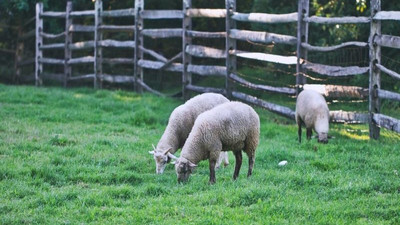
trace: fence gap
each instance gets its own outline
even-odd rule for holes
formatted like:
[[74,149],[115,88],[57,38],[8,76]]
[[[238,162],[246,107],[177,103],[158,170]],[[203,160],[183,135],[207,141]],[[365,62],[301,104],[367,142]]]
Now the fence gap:
[[69,63],[70,58],[71,60],[72,54],[69,46],[72,42],[72,33],[70,30],[70,28],[72,24],[72,19],[70,15],[72,11],[72,2],[68,0],[66,7],[65,27],[65,39],[64,58],[64,87],[67,87],[69,78],[71,77],[71,66]]
[[192,19],[189,14],[188,16],[188,11],[192,6],[192,1],[190,0],[183,0],[183,6],[182,35],[182,61],[183,65],[182,82],[183,87],[182,90],[182,95],[184,100],[186,100],[190,97],[189,95],[189,91],[186,87],[187,85],[191,85],[192,83],[192,75],[188,70],[188,66],[192,63],[192,59],[191,55],[186,52],[186,48],[192,44],[192,38],[186,35],[188,30],[192,30]]
[[307,60],[307,51],[306,49],[302,47],[302,43],[308,43],[308,29],[309,27],[308,22],[305,21],[305,18],[307,18],[309,14],[309,0],[298,0],[298,20],[297,25],[298,23],[297,36],[297,53],[296,76],[296,90],[297,94],[301,91],[301,87],[305,84],[307,83],[305,75],[304,77],[305,71],[306,70],[302,68],[302,64]]
[[143,19],[141,15],[141,13],[144,9],[144,0],[135,0],[135,9],[134,7],[135,13],[135,45],[134,54],[135,52],[134,59],[134,88],[136,92],[141,93],[143,92],[143,87],[142,89],[141,83],[143,80],[143,68],[139,65],[139,61],[143,59],[143,52],[140,47],[144,47],[143,36],[142,32],[144,24],[143,23]]
[[36,16],[35,14],[36,20],[36,25],[35,34],[36,38],[35,43],[35,85],[37,86],[41,86],[42,84],[42,78],[41,78],[43,70],[43,65],[41,62],[43,55],[41,48],[43,44],[43,39],[41,34],[43,31],[43,18],[42,20],[41,15],[43,12],[43,2],[42,4],[41,2],[36,4]]
[[[380,45],[375,43],[374,40],[377,37],[381,36],[381,21],[377,20],[371,19],[370,25],[369,49],[370,53],[369,85],[369,132],[370,138],[378,139],[380,135],[380,130],[379,126],[375,123],[373,119],[373,115],[380,113],[380,102],[378,94],[380,87],[380,69],[375,64],[381,64],[381,49]],[[371,18],[375,16],[375,14],[381,11],[381,0],[371,0]]]
[[225,45],[226,53],[226,74],[225,89],[227,97],[230,99],[232,98],[232,87],[231,74],[238,74],[236,73],[237,67],[237,62],[236,55],[234,55],[234,51],[235,53],[237,48],[236,39],[235,39],[230,38],[230,33],[231,29],[236,29],[236,21],[231,18],[231,17],[236,10],[236,0],[227,0],[225,1],[226,13],[226,47]]

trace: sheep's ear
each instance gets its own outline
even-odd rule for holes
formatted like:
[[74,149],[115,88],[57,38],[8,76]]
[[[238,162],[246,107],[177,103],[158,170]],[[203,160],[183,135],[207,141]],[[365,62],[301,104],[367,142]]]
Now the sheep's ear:
[[175,159],[178,159],[178,157],[177,157],[171,153],[168,152],[167,155],[169,158],[177,160]]
[[154,155],[154,151],[149,151],[149,155],[150,154]]
[[163,154],[166,155],[169,153],[170,150],[171,152],[172,148],[171,146],[170,148],[166,150]]

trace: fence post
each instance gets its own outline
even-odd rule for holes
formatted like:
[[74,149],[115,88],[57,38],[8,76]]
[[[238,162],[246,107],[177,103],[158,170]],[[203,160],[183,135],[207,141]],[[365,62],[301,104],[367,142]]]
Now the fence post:
[[237,66],[236,55],[232,54],[236,51],[236,40],[231,38],[230,37],[230,33],[231,29],[236,29],[236,21],[232,19],[231,18],[231,17],[236,10],[236,0],[227,0],[225,1],[226,13],[226,44],[225,48],[226,52],[226,76],[225,87],[226,95],[230,100],[232,96],[232,82],[229,75],[233,73],[236,74]]
[[134,60],[134,88],[136,92],[140,93],[144,92],[143,91],[140,81],[144,80],[143,79],[143,70],[141,66],[139,66],[139,61],[143,59],[143,51],[140,49],[142,45],[144,47],[143,36],[141,32],[143,29],[143,18],[141,17],[141,13],[144,8],[144,0],[135,0],[135,9],[134,7],[135,13],[135,39]]
[[21,73],[21,69],[20,65],[19,65],[22,60],[24,48],[24,41],[19,38],[23,36],[23,30],[24,26],[22,24],[18,29],[18,35],[16,48],[15,55],[15,61],[14,65],[15,71],[14,82],[18,84],[20,81]]
[[379,98],[377,94],[378,89],[380,89],[380,70],[375,66],[378,62],[380,65],[381,57],[381,48],[378,44],[374,43],[374,37],[381,35],[381,23],[379,20],[375,20],[371,19],[375,16],[375,14],[381,10],[381,0],[371,0],[371,14],[370,31],[369,44],[370,58],[369,81],[369,130],[370,138],[378,139],[380,135],[380,129],[377,125],[373,120],[373,113],[380,113],[380,103]]
[[182,93],[183,99],[185,100],[189,99],[189,90],[186,89],[186,86],[192,84],[192,75],[188,70],[188,66],[191,64],[192,60],[192,56],[187,53],[186,52],[186,47],[192,44],[192,38],[186,35],[186,31],[192,29],[192,21],[191,16],[187,14],[187,12],[192,6],[192,1],[190,0],[183,0],[183,6],[182,35],[182,61],[183,65],[182,80],[182,86],[183,84]]
[[101,79],[102,71],[102,52],[101,47],[99,44],[102,38],[102,35],[100,30],[99,27],[102,23],[102,8],[103,8],[102,4],[102,0],[96,0],[95,3],[95,22],[94,27],[95,25],[94,33],[95,31],[94,38],[95,43],[94,48],[94,88],[102,88],[102,83]]
[[69,61],[71,58],[72,54],[69,46],[72,42],[72,32],[70,32],[70,27],[72,24],[72,19],[70,16],[70,14],[72,10],[72,2],[68,0],[66,7],[65,29],[65,39],[64,58],[64,87],[67,87],[68,81],[71,75],[71,66],[69,65]]
[[302,67],[302,65],[307,59],[307,50],[302,47],[301,44],[304,43],[308,43],[308,23],[304,21],[304,17],[308,17],[309,13],[309,0],[298,0],[298,9],[297,42],[297,54],[296,77],[296,94],[298,94],[301,90],[301,86],[305,84],[306,82],[305,71]]
[[36,38],[35,43],[35,85],[38,86],[42,85],[42,81],[41,77],[43,70],[43,65],[41,62],[43,55],[41,48],[43,44],[43,39],[41,33],[42,31],[43,33],[43,21],[41,17],[41,15],[43,12],[43,3],[39,2],[40,3],[36,3],[36,13],[35,18],[36,16],[35,35]]

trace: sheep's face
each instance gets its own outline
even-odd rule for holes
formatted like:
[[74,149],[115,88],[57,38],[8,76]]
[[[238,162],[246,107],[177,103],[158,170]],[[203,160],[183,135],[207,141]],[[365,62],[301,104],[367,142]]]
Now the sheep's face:
[[320,143],[327,144],[328,142],[328,133],[324,133],[322,132],[318,134],[318,142]]
[[162,174],[164,171],[167,164],[170,160],[172,158],[174,158],[172,154],[168,152],[172,149],[169,149],[165,151],[159,151],[153,150],[155,151],[149,151],[150,154],[152,154],[154,159],[156,163],[156,173],[158,174]]
[[183,182],[187,182],[191,173],[193,172],[197,165],[196,165],[185,159],[181,158],[179,158],[175,163],[175,168],[178,180],[179,183]]

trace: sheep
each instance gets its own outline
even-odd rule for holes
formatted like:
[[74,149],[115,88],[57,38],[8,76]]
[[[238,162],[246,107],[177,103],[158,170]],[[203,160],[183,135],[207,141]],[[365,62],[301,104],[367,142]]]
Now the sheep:
[[301,143],[301,137],[302,129],[301,127],[303,123],[306,127],[307,135],[307,139],[311,140],[312,130],[313,128],[318,135],[318,142],[328,143],[329,119],[329,109],[325,100],[323,96],[319,93],[315,91],[311,90],[304,90],[298,95],[296,103],[296,108],[295,117],[298,127],[298,133],[299,143]]
[[213,185],[216,181],[215,174],[215,164],[221,151],[233,151],[236,161],[233,179],[236,180],[239,174],[242,162],[242,151],[246,152],[249,162],[248,172],[247,177],[251,176],[255,160],[256,149],[259,143],[260,126],[259,117],[252,107],[243,103],[234,101],[225,103],[203,113],[198,117],[186,142],[182,149],[181,155],[175,162],[175,168],[179,184],[187,181],[190,175],[194,170],[200,161],[208,159],[209,163],[210,176],[209,183]]
[[[185,103],[174,109],[169,118],[168,124],[163,134],[156,147],[152,146],[154,150],[148,152],[153,155],[153,157],[156,163],[156,173],[161,174],[163,173],[168,162],[172,159],[177,159],[177,157],[173,155],[177,150],[183,146],[189,134],[198,115],[220,104],[228,102],[230,101],[221,94],[209,93],[203,93],[205,94],[198,95],[190,99]],[[225,166],[229,164],[227,153],[220,156],[223,157]]]

